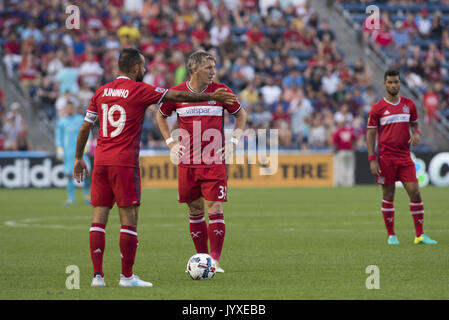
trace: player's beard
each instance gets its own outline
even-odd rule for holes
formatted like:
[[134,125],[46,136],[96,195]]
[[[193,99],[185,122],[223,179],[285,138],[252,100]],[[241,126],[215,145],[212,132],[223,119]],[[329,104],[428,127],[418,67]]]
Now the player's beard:
[[399,89],[397,90],[387,90],[389,95],[394,96],[392,97],[396,97],[399,93]]
[[144,77],[144,73],[143,72],[139,72],[136,76],[135,82],[136,81],[137,82],[142,82]]

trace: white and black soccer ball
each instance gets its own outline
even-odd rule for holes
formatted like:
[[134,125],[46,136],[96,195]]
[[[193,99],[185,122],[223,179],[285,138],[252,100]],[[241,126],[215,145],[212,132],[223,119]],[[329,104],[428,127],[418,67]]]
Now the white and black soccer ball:
[[207,280],[213,278],[215,274],[216,270],[216,264],[214,259],[210,255],[203,253],[193,255],[188,261],[187,266],[187,272],[191,278],[191,279],[196,280]]

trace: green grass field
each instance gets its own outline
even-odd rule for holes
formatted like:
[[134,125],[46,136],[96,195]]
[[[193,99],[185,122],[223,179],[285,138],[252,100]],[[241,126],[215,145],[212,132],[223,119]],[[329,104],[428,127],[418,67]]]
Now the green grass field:
[[[426,214],[424,226],[426,232],[440,243],[433,246],[417,246],[413,244],[414,231],[405,190],[397,190],[395,228],[401,244],[395,247],[387,246],[386,233],[380,211],[380,190],[374,186],[348,188],[260,188],[256,189],[230,188],[224,212],[227,230],[221,263],[226,272],[215,276],[211,281],[192,281],[184,271],[187,260],[195,251],[189,235],[186,206],[176,202],[177,194],[176,189],[143,190],[138,230],[139,244],[134,271],[143,279],[153,282],[154,288],[118,288],[120,269],[118,209],[113,208],[106,231],[106,248],[104,260],[106,288],[90,288],[92,273],[88,237],[92,209],[81,201],[81,190],[77,190],[77,205],[68,208],[61,206],[66,197],[64,189],[24,190],[0,190],[0,241],[1,253],[0,276],[0,299],[244,299],[449,299],[449,189],[430,187],[422,189]],[[80,290],[66,289],[66,268],[71,264],[80,268]],[[368,265],[377,265],[380,271],[380,290],[368,290],[365,285],[368,275],[365,271]]]

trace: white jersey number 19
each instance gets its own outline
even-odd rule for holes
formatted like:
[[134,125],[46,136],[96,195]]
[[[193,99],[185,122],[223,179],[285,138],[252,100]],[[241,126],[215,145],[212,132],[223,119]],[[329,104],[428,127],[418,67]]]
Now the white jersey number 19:
[[[118,136],[124,128],[126,120],[126,114],[125,109],[121,106],[116,104],[109,108],[107,104],[102,104],[103,117],[102,126],[103,136],[108,138],[108,121],[111,126],[117,128],[111,132],[110,135],[111,138]],[[114,120],[114,114],[117,110],[120,114],[120,117],[116,120]]]

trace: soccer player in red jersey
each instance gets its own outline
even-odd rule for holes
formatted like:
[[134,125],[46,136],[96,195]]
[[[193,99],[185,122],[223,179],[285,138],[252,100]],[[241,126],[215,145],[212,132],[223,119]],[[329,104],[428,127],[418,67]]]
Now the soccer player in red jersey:
[[[230,104],[212,100],[207,103],[176,103],[164,102],[161,106],[157,118],[160,130],[174,158],[178,163],[178,202],[186,203],[189,209],[190,233],[197,253],[209,253],[208,239],[210,243],[211,256],[217,263],[217,272],[225,272],[218,266],[225,236],[225,224],[223,216],[223,202],[227,200],[227,178],[226,161],[234,152],[246,124],[247,114],[238,101]],[[179,84],[171,89],[189,92],[212,92],[218,88],[224,88],[231,92],[226,85],[214,82],[215,72],[215,59],[211,54],[204,51],[198,50],[189,57],[187,65],[191,76],[189,81]],[[224,123],[225,110],[236,118],[233,135],[229,142],[225,142]],[[172,137],[167,117],[173,112],[177,113],[180,136],[180,142]],[[205,220],[205,208],[208,214],[209,226]]]
[[223,89],[203,94],[171,90],[155,87],[142,82],[145,71],[144,65],[145,61],[144,57],[137,49],[127,48],[120,53],[118,64],[121,75],[113,81],[99,88],[93,97],[86,113],[85,119],[78,135],[73,173],[76,180],[81,182],[89,173],[82,157],[86,142],[94,122],[98,119],[100,128],[95,154],[94,167],[92,175],[91,200],[93,207],[93,218],[90,230],[90,246],[94,272],[91,286],[105,286],[102,265],[105,243],[105,228],[110,210],[116,202],[119,209],[121,225],[119,246],[121,252],[122,272],[119,283],[120,286],[135,286],[152,287],[151,283],[142,280],[132,272],[138,243],[137,234],[137,223],[141,192],[139,162],[140,140],[145,111],[148,106],[166,101],[206,101],[215,100],[225,103],[233,103],[237,101],[235,96]]
[[[382,186],[383,197],[381,209],[388,234],[388,244],[398,245],[399,243],[394,231],[394,205],[395,185],[396,181],[401,181],[410,198],[410,212],[413,218],[416,236],[414,242],[416,244],[434,244],[438,242],[429,238],[423,231],[424,208],[417,179],[415,165],[410,156],[410,146],[415,147],[419,145],[421,138],[421,133],[418,128],[417,110],[414,101],[399,95],[400,85],[400,76],[397,70],[388,70],[384,75],[384,85],[386,89],[386,96],[374,104],[370,110],[367,128],[367,147],[371,173],[376,174],[376,183]],[[376,132],[378,136],[378,158],[375,155]]]

